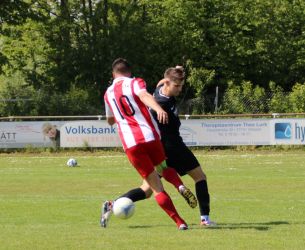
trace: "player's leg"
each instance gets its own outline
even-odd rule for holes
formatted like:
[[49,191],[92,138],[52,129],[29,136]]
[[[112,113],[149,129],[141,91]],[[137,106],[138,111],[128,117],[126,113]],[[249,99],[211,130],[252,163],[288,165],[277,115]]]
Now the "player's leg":
[[[140,175],[145,174],[145,166],[143,172],[142,169],[140,162],[145,163],[147,160],[150,161],[150,159],[142,158],[144,156],[145,158],[145,149],[142,153],[141,148],[142,147],[136,148],[138,147],[134,147],[131,149],[126,151],[127,156],[130,161],[135,167],[140,174]],[[114,202],[115,201],[108,201],[110,200],[103,202],[101,212],[100,223],[102,227],[106,228],[108,224],[112,214],[112,210]],[[145,191],[140,188],[136,188],[129,191],[120,197],[125,197],[129,198],[135,202],[146,198],[146,194]],[[154,169],[152,166],[152,170]]]
[[162,183],[157,172],[155,171],[154,171],[148,175],[145,179],[146,181],[149,185],[153,192],[155,199],[160,207],[170,216],[180,230],[185,230],[187,229],[187,225],[183,219],[181,218],[176,210],[174,205],[170,197],[165,191],[163,187]]
[[[154,167],[153,171],[149,172],[149,175],[142,175],[149,185],[152,190],[156,200],[160,207],[174,220],[177,225],[179,229],[183,230],[187,229],[187,225],[177,212],[171,199],[164,189],[161,181],[159,176],[157,172]],[[146,152],[153,166],[157,166],[165,160],[165,154],[164,149],[160,140],[154,141],[145,145]]]
[[[167,181],[173,185],[185,198],[189,204],[192,208],[196,207],[197,203],[197,201],[195,197],[190,190],[186,187],[185,186],[182,181],[175,169],[168,167],[167,166],[165,161],[164,161],[156,167],[157,173],[161,176]],[[144,179],[143,182],[141,186],[130,190],[121,196],[122,197],[126,197],[130,199],[134,202],[138,201],[143,200],[150,197],[152,194],[152,192],[148,184]]]
[[146,143],[140,144],[126,150],[126,153],[130,161],[135,168],[142,177],[149,185],[152,190],[156,200],[159,205],[176,223],[179,229],[188,229],[183,219],[179,215],[176,210],[170,198],[164,189],[159,176],[154,167],[158,165],[165,159],[165,154],[162,145],[160,141],[153,141]]
[[187,202],[191,208],[195,208],[197,205],[197,200],[193,193],[184,185],[181,179],[175,169],[167,166],[166,161],[164,161],[156,167],[157,173],[161,176],[167,181],[175,186],[175,187],[184,198]]
[[182,142],[180,143],[176,143],[175,145],[167,144],[165,148],[168,159],[166,160],[168,165],[173,166],[180,176],[188,174],[194,179],[195,185],[196,194],[199,205],[200,212],[202,220],[207,219],[209,215],[210,209],[210,198],[207,184],[206,177],[200,166],[200,164],[197,159],[189,148]]
[[201,167],[199,166],[187,172],[187,174],[191,176],[194,180],[195,184],[196,195],[198,200],[200,212],[201,225],[206,226],[208,226],[212,224],[212,223],[209,218],[210,210],[210,197],[208,189],[207,180],[206,176]]
[[129,191],[119,197],[125,197],[130,199],[134,202],[135,202],[149,198],[152,194],[152,190],[150,188],[148,184],[144,179],[143,182],[141,186],[140,187],[129,190]]
[[[159,175],[160,175],[166,180],[170,183],[174,185],[179,192],[184,198],[187,202],[191,208],[195,208],[197,205],[197,200],[193,193],[184,185],[181,179],[178,175],[175,169],[166,166],[166,162],[164,161],[156,167],[156,169]],[[121,197],[125,197],[129,198],[134,202],[146,199],[147,198],[151,197],[152,193],[152,191],[149,186],[147,182],[144,180],[141,186],[138,188],[133,189],[122,195]]]
[[114,202],[119,198],[124,197],[128,198],[135,202],[148,198],[152,195],[152,191],[147,183],[144,179],[143,182],[141,186],[130,190],[126,193],[114,200],[109,200],[105,201],[102,205],[100,223],[102,227],[106,228],[113,212],[112,210]]
[[183,186],[183,183],[181,179],[178,175],[176,171],[172,168],[167,166],[166,162],[164,159],[156,168],[156,169],[159,175],[161,175],[164,179],[170,183],[171,183],[178,191],[180,187]]
[[[101,226],[105,228],[107,227],[113,211],[112,212],[113,205],[115,201],[116,200],[121,197],[125,197],[130,199],[134,202],[140,201],[150,197],[152,194],[152,192],[148,184],[144,179],[143,182],[141,186],[140,187],[129,190],[128,192],[113,200],[108,200],[106,201],[102,204],[100,222]],[[132,164],[139,164],[135,162],[134,162],[132,154],[128,151],[127,150],[127,155]],[[144,162],[148,159],[141,159],[143,158],[139,159]],[[144,155],[144,152],[142,152],[142,155]]]

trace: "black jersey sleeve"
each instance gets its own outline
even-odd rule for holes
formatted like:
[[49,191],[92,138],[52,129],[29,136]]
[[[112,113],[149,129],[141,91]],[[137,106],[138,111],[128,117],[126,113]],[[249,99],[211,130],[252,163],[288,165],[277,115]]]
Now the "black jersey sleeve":
[[[160,124],[158,121],[159,130],[160,128],[162,140],[164,140],[167,138],[180,137],[179,129],[181,124],[178,115],[176,104],[176,99],[173,97],[168,97],[162,94],[161,89],[163,85],[162,85],[157,88],[156,89],[154,93],[154,97],[157,102],[168,114],[169,120],[168,124]],[[153,115],[156,120],[156,114],[157,113],[153,112]]]

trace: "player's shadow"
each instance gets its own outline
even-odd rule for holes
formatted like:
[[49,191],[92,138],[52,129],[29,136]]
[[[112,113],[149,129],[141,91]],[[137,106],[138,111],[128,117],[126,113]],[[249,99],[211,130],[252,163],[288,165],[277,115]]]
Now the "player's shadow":
[[[290,223],[286,221],[270,221],[272,222],[268,222],[248,223],[217,223],[217,225],[216,226],[206,227],[206,229],[213,230],[217,230],[221,229],[222,230],[226,229],[230,230],[239,229],[253,229],[261,231],[266,231],[273,228],[274,226],[285,225],[289,225]],[[195,228],[191,227],[194,229],[197,229]],[[194,226],[196,225],[191,225]]]
[[144,228],[142,229],[147,228],[152,228],[156,226],[150,225],[134,225],[132,226],[127,226],[130,228],[135,229]]
[[[245,222],[241,223],[217,223],[217,225],[208,227],[204,227],[204,229],[213,230],[224,230],[249,229],[253,229],[261,231],[266,231],[271,229],[276,226],[283,225],[289,225],[290,223],[286,221],[272,221],[268,222],[264,222],[250,223]],[[134,229],[162,227],[165,227],[169,225],[133,225],[127,227]],[[192,224],[190,225],[189,225],[191,230],[202,230],[203,227],[201,227],[197,224]]]

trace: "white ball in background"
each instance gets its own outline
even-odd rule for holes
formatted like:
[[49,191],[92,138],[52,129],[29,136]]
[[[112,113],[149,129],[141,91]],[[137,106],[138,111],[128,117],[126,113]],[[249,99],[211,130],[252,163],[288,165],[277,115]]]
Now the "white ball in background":
[[70,158],[67,162],[67,166],[72,167],[73,167],[77,166],[77,162],[76,159]]

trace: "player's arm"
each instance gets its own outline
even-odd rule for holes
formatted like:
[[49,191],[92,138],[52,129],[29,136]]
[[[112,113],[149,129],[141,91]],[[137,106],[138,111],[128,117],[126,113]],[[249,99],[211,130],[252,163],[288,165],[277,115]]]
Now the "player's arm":
[[147,92],[146,90],[142,90],[138,95],[141,101],[147,106],[154,110],[157,114],[157,118],[160,123],[164,124],[168,123],[168,115],[162,108],[155,100],[152,95]]
[[163,85],[170,80],[166,78],[162,78],[164,79],[161,79],[158,83],[156,87],[158,88],[159,86]]
[[111,126],[115,124],[115,119],[113,113],[108,104],[106,100],[105,101],[105,107],[106,115],[106,119],[109,125],[111,125]]

